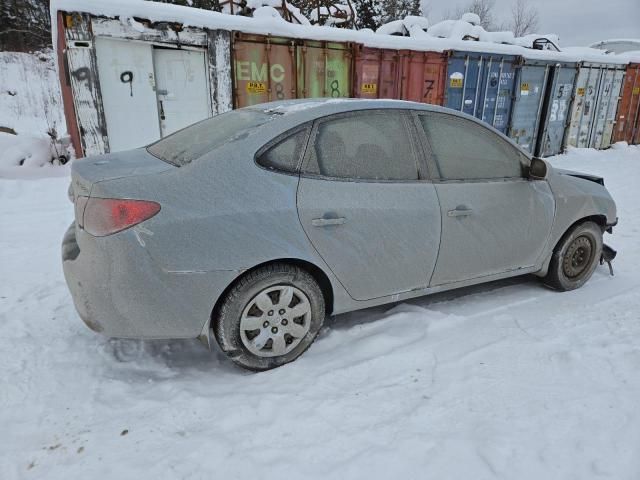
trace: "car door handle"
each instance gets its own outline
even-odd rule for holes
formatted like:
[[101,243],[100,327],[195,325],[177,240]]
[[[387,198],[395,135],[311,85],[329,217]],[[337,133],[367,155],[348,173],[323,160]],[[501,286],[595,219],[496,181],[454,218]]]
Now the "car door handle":
[[460,208],[456,208],[456,209],[448,211],[447,214],[450,217],[457,217],[468,216],[472,214],[473,213],[473,209]]
[[346,218],[342,217],[336,218],[320,218],[312,219],[312,225],[315,227],[321,227],[341,225],[346,222]]

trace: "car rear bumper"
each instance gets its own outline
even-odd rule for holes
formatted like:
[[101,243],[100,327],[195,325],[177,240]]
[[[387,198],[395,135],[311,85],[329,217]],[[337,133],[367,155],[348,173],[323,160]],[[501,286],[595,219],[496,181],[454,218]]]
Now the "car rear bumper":
[[195,338],[200,335],[217,299],[237,275],[236,271],[190,272],[167,272],[158,267],[130,230],[104,238],[93,237],[72,224],[65,234],[62,244],[62,255],[64,275],[79,316],[90,329],[110,337],[125,338]]

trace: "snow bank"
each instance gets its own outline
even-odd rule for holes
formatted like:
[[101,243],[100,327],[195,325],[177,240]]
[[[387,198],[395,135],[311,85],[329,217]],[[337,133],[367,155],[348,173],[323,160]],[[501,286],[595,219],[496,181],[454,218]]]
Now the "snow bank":
[[43,135],[52,130],[56,131],[58,135],[64,134],[66,129],[59,84],[52,50],[34,54],[10,52],[0,52],[0,127],[10,128],[16,132]]
[[[32,53],[0,52],[0,126],[6,130],[0,133],[0,177],[34,177],[68,175],[68,168],[59,166],[61,157],[63,163],[74,156],[68,140],[58,81],[52,52]],[[14,131],[17,135],[4,132]]]
[[[440,52],[451,49],[465,51],[488,52],[518,55],[536,59],[547,59],[561,61],[578,61],[585,60],[624,64],[629,62],[611,55],[607,55],[602,51],[589,53],[588,58],[567,53],[533,50],[517,45],[508,45],[486,41],[489,37],[483,37],[477,42],[464,41],[458,32],[453,38],[438,38],[429,34],[413,37],[373,34],[369,32],[327,27],[291,24],[269,16],[258,18],[251,18],[226,14],[176,5],[137,0],[51,0],[51,6],[53,43],[57,42],[56,19],[58,11],[80,12],[113,17],[140,17],[155,22],[180,22],[187,26],[227,30],[234,30],[255,34],[276,35],[302,39],[354,42],[377,48],[406,49]],[[467,29],[462,24],[455,28]],[[472,31],[479,35],[480,31],[476,29]],[[418,30],[414,24],[412,31]],[[469,22],[462,22],[473,27]]]
[[88,330],[77,316],[63,278],[59,242],[74,215],[66,195],[68,179],[43,179],[29,182],[0,180],[0,263],[4,280],[0,284],[0,426],[0,472],[3,480],[34,479],[245,479],[372,480],[393,478],[558,480],[606,478],[620,480],[639,477],[640,417],[637,404],[640,397],[640,280],[639,203],[640,147],[617,148],[606,151],[577,150],[550,160],[556,166],[602,175],[619,206],[620,223],[606,241],[619,250],[613,278],[602,265],[582,289],[565,293],[550,291],[530,277],[507,280],[341,316],[330,321],[310,350],[298,361],[273,371],[253,375],[235,368],[220,353],[209,353],[196,341],[110,341]]
[[0,132],[0,178],[35,178],[55,176],[68,176],[68,166],[64,166],[73,156],[72,147],[45,136],[34,136],[25,134],[15,135]]

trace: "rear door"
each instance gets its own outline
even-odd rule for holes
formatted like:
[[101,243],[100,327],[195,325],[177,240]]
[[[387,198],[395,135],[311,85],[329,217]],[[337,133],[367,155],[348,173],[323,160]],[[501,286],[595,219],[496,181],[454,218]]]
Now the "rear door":
[[209,85],[207,77],[206,60],[204,51],[197,51],[182,49],[155,48],[153,53],[157,88],[158,105],[161,133],[163,137],[168,135],[180,129],[211,116]]
[[441,206],[442,236],[439,254],[431,282],[432,286],[448,284],[534,266],[537,262],[545,246],[551,230],[555,207],[554,199],[546,181],[532,181],[523,176],[524,167],[528,161],[524,155],[496,133],[474,122],[452,115],[431,113],[419,115],[419,122],[424,130],[430,152],[429,159],[438,178],[435,187]]
[[297,203],[300,221],[311,243],[352,297],[358,300],[367,300],[426,287],[434,267],[440,241],[440,211],[434,186],[419,168],[415,126],[406,112],[399,110],[370,110],[331,116],[316,122],[307,149],[298,188]]

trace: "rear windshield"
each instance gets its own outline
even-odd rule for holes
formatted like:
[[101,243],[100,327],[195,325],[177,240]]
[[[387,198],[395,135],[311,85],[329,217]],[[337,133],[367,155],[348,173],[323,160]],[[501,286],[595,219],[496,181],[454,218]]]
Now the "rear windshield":
[[256,110],[243,109],[228,112],[202,121],[178,131],[152,144],[147,147],[148,152],[160,159],[176,166],[183,166],[201,157],[210,151],[228,142],[242,138],[255,128],[274,118],[274,114]]

